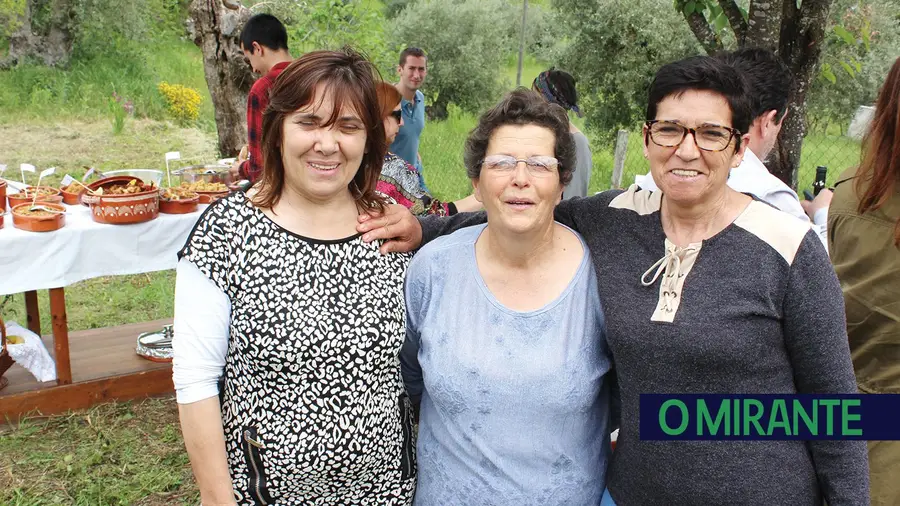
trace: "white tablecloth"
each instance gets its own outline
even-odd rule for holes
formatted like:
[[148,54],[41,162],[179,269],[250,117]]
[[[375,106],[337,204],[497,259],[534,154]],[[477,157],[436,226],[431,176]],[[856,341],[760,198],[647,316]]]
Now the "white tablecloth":
[[89,207],[81,206],[67,206],[66,225],[58,231],[42,233],[24,231],[14,227],[8,209],[0,235],[0,295],[68,286],[79,281],[102,276],[135,274],[176,268],[177,253],[184,244],[196,221],[207,206],[202,204],[196,212],[182,215],[160,214],[158,218],[144,223],[124,225],[112,225],[96,223],[91,219]]

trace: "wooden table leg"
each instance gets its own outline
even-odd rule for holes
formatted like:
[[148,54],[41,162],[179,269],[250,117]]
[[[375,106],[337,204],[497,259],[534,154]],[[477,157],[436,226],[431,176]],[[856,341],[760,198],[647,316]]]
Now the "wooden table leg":
[[65,301],[64,288],[54,288],[49,290],[50,306],[54,343],[56,367],[58,377],[57,381],[59,385],[72,384],[72,377],[69,350],[68,328]]
[[27,322],[28,329],[40,336],[41,332],[40,315],[37,295],[37,291],[25,291],[25,298]]

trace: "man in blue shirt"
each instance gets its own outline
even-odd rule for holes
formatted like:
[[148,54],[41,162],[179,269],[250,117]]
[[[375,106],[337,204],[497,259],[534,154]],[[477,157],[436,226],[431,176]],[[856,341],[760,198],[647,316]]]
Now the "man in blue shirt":
[[401,52],[398,67],[399,81],[395,86],[402,96],[401,104],[402,120],[400,129],[389,150],[402,158],[415,167],[419,174],[420,184],[424,190],[428,192],[422,173],[422,162],[419,153],[419,140],[425,124],[424,96],[419,89],[423,83],[427,73],[426,55],[423,50],[415,47],[409,47]]

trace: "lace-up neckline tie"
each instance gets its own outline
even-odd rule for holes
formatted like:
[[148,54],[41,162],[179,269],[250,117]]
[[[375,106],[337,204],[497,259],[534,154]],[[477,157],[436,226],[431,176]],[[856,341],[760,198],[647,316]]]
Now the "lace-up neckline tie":
[[666,253],[641,275],[641,282],[643,286],[648,287],[654,285],[658,279],[662,277],[658,304],[653,316],[652,321],[672,321],[679,305],[678,299],[682,290],[684,279],[692,267],[701,247],[701,243],[693,243],[685,247],[678,247],[666,240]]

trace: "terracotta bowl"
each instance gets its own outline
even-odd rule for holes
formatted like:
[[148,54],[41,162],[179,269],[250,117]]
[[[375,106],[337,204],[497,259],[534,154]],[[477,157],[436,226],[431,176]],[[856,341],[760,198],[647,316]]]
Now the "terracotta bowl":
[[2,229],[4,224],[4,216],[1,212],[0,214],[0,229]]
[[163,197],[165,190],[160,189],[160,194],[159,209],[161,213],[172,214],[185,214],[193,212],[197,210],[200,200],[200,196],[196,195],[192,198],[187,198],[176,200],[168,200]]
[[[31,204],[33,197],[33,190],[36,188],[30,186],[25,188],[25,190],[14,194],[9,194],[8,197],[11,209],[20,204],[27,203]],[[63,197],[60,191],[55,188],[43,186],[39,188],[49,194],[39,195],[36,200],[36,202],[59,204],[63,203]]]
[[154,186],[150,189],[136,193],[119,195],[93,195],[86,192],[82,194],[82,202],[90,207],[93,220],[100,223],[113,224],[126,224],[146,222],[156,218],[159,213],[159,189]]
[[60,189],[63,199],[63,203],[70,205],[77,205],[81,203],[81,194],[84,193],[84,188],[76,185],[77,191],[73,192],[65,191],[67,190]]
[[199,203],[206,204],[210,204],[221,198],[226,196],[231,192],[227,190],[226,191],[214,192],[207,192],[197,191],[199,198]]
[[[38,232],[48,232],[57,230],[61,228],[65,225],[65,214],[62,213],[45,216],[28,216],[19,213],[31,207],[30,203],[20,204],[12,208],[13,223],[14,227],[27,231]],[[47,207],[64,212],[65,208],[60,204],[54,204],[42,203]]]
[[7,184],[4,180],[0,180],[0,217],[5,212],[6,208],[6,198]]
[[135,179],[139,183],[143,183],[140,178],[132,176],[123,175],[121,176],[116,176],[100,179],[87,185],[92,190],[96,190],[102,187],[107,187],[118,184],[126,184]]

